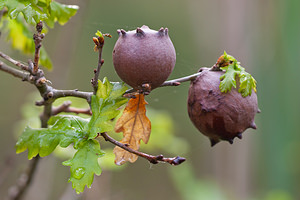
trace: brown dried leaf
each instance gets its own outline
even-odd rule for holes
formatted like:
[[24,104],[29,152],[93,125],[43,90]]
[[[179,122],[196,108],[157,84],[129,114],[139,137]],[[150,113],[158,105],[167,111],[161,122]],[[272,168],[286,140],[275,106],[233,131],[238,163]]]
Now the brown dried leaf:
[[[131,149],[138,150],[140,146],[140,140],[143,140],[145,144],[148,142],[151,130],[151,124],[150,120],[146,117],[146,110],[145,105],[148,103],[144,99],[144,94],[137,94],[134,98],[130,99],[122,115],[118,120],[115,126],[115,132],[123,132],[124,137],[120,142],[129,146]],[[127,151],[119,147],[115,147],[113,151],[115,155],[115,162],[117,165],[121,165],[128,161],[132,163],[137,160],[138,156]]]

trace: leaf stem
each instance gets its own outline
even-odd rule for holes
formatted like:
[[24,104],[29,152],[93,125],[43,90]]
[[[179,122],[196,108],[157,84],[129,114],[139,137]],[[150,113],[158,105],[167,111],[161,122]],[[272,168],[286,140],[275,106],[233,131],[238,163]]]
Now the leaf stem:
[[108,141],[117,146],[129,152],[144,158],[148,160],[150,163],[155,164],[162,162],[168,163],[172,165],[178,165],[184,162],[186,159],[182,157],[176,156],[178,157],[168,158],[164,157],[163,155],[159,155],[155,156],[151,155],[141,152],[134,150],[130,148],[124,144],[117,141],[111,137],[106,134],[108,133],[101,133],[100,135],[107,141]]

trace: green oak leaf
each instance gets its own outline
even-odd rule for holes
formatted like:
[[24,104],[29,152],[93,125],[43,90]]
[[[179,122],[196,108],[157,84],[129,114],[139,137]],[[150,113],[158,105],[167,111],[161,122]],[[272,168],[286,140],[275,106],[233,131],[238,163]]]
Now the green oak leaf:
[[46,156],[52,153],[58,144],[62,147],[66,147],[73,143],[76,148],[81,142],[87,138],[87,134],[84,130],[84,126],[88,123],[88,120],[80,118],[76,116],[60,116],[56,117],[55,124],[53,119],[50,123],[53,127],[47,128],[34,129],[29,127],[26,127],[22,134],[18,139],[16,146],[16,152],[19,153],[23,152],[28,148],[28,159],[32,159],[34,157],[38,154],[42,157]]
[[225,93],[229,91],[231,91],[232,87],[236,88],[236,76],[238,73],[239,72],[234,69],[234,65],[232,64],[225,67],[221,68],[226,70],[226,71],[220,78],[221,81],[219,86],[220,90],[220,91]]
[[30,0],[1,0],[0,7],[2,10],[5,6],[7,9],[8,15],[11,19],[15,19],[21,12],[23,16],[27,23],[34,24],[38,23],[39,21],[47,19],[47,14],[43,12],[43,9],[37,5],[38,1]]
[[220,91],[225,93],[229,91],[231,91],[232,87],[236,88],[236,81],[238,80],[240,84],[239,87],[238,92],[244,97],[248,96],[252,94],[252,88],[256,93],[256,81],[252,76],[252,75],[245,71],[245,67],[244,69],[240,64],[233,56],[229,55],[224,51],[224,60],[228,61],[232,61],[232,63],[227,66],[223,67],[220,69],[225,70],[225,72],[220,78],[220,86],[219,84]]
[[98,133],[107,132],[113,130],[113,126],[111,120],[118,116],[120,112],[119,108],[127,102],[127,99],[122,96],[127,88],[123,83],[116,82],[116,83],[108,81],[105,77],[103,81],[104,82],[98,81],[98,89],[96,95],[92,95],[91,102],[92,116],[90,121],[85,129],[89,134],[89,139],[92,139],[96,137]]
[[101,169],[98,163],[98,158],[104,154],[100,149],[100,145],[97,141],[93,139],[89,139],[80,144],[77,151],[72,159],[63,162],[63,165],[68,166],[70,166],[71,175],[69,181],[70,182],[72,182],[72,187],[77,191],[75,192],[80,193],[84,191],[85,186],[89,187],[90,188],[94,178],[94,174],[99,175],[101,174]]
[[94,34],[99,37],[103,37],[103,35],[101,31],[97,30],[98,31]]
[[50,27],[53,27],[55,22],[59,22],[63,26],[71,17],[75,15],[79,7],[75,5],[67,5],[59,3],[55,1],[49,0],[0,0],[0,10],[6,7],[7,9],[8,15],[11,19],[15,19],[17,17],[22,13],[22,15],[27,23],[34,25],[40,21],[46,21]]
[[256,80],[248,73],[244,71],[242,71],[239,76],[240,78],[240,84],[239,89],[238,91],[243,95],[241,96],[245,97],[252,94],[252,88],[256,93]]

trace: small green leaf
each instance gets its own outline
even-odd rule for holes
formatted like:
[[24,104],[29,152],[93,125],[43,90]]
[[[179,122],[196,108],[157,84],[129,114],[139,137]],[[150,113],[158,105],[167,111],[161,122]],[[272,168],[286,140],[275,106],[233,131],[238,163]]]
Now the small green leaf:
[[99,37],[103,37],[103,35],[98,29],[97,32],[94,34]]
[[74,15],[75,15],[79,7],[75,5],[67,5],[63,4],[50,0],[0,0],[0,9],[6,7],[8,12],[8,16],[12,19],[14,19],[19,16],[21,12],[27,23],[34,25],[40,21],[46,21],[50,27],[53,27],[55,22],[58,21],[62,26]]
[[244,71],[242,71],[239,76],[240,77],[240,81],[239,92],[243,95],[241,96],[245,97],[252,94],[252,88],[256,93],[256,80],[251,76],[252,75]]
[[234,65],[232,64],[225,67],[221,69],[225,69],[226,71],[220,78],[221,81],[219,86],[220,90],[220,91],[225,93],[229,91],[231,91],[232,87],[236,88],[236,76],[238,73],[239,72],[234,69]]
[[115,118],[120,112],[118,109],[127,102],[126,98],[122,97],[127,88],[123,83],[116,82],[118,83],[109,82],[105,77],[102,83],[99,79],[98,84],[98,90],[96,94],[92,96],[91,104],[92,114],[93,112],[91,119],[89,123],[86,127],[86,132],[89,132],[89,139],[92,139],[96,137],[98,133],[107,132],[113,130],[113,127],[110,121]]
[[62,147],[66,147],[73,143],[75,147],[79,145],[80,142],[87,138],[86,134],[88,133],[84,132],[84,127],[88,121],[75,116],[59,116],[55,122],[51,121],[49,122],[54,124],[52,127],[48,128],[33,129],[29,127],[26,127],[22,134],[18,139],[16,146],[16,152],[19,153],[23,152],[28,148],[28,159],[32,159],[34,157],[38,154],[42,157],[46,156],[52,153],[58,144]]
[[80,193],[84,191],[85,186],[89,187],[90,188],[94,178],[94,174],[99,175],[101,174],[101,169],[98,163],[98,158],[104,154],[105,153],[100,150],[100,145],[96,140],[92,139],[91,140],[87,140],[79,145],[78,150],[72,159],[63,162],[63,165],[68,166],[70,166],[71,175],[69,181],[70,182],[72,182],[72,187],[77,191],[75,192]]

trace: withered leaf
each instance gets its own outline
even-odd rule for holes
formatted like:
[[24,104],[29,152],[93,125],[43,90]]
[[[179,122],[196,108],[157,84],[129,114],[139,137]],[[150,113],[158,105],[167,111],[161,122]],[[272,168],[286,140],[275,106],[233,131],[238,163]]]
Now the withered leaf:
[[[146,110],[145,106],[147,103],[144,98],[144,94],[137,94],[134,98],[130,99],[122,115],[118,120],[115,126],[115,132],[123,132],[123,138],[120,142],[129,146],[131,149],[138,150],[140,146],[140,139],[146,144],[148,142],[151,130],[151,124],[150,120],[146,117]],[[123,149],[119,147],[115,147],[113,151],[115,155],[115,162],[117,165],[121,165],[128,161],[132,163],[137,160],[138,156]]]

